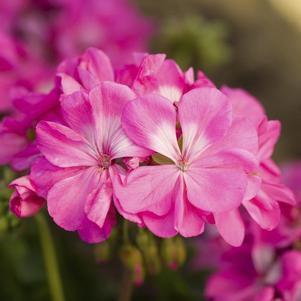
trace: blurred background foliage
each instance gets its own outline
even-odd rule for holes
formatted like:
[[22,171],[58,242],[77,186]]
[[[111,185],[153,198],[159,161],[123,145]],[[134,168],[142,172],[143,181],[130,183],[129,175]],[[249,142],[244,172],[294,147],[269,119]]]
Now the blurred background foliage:
[[[212,80],[219,85],[224,84],[235,87],[243,87],[259,98],[265,106],[270,118],[281,119],[283,126],[283,131],[275,156],[280,162],[301,158],[301,117],[301,59],[301,6],[299,0],[181,0],[163,0],[159,1],[135,0],[135,3],[145,15],[150,16],[156,24],[156,33],[151,43],[151,52],[164,52],[176,60],[185,69],[191,65],[206,72]],[[50,300],[36,218],[18,221],[8,212],[7,199],[9,195],[6,185],[13,176],[7,169],[2,169],[0,187],[0,301],[46,301]],[[117,253],[112,252],[111,243],[121,246],[121,242],[117,239],[102,246],[87,245],[80,241],[76,235],[61,230],[49,221],[54,239],[67,300],[77,301],[84,300],[117,300],[117,292],[122,282],[122,264]],[[163,251],[158,249],[155,253],[160,257],[161,272],[152,276],[147,275],[144,283],[134,289],[134,300],[202,300],[202,290],[206,276],[206,272],[193,269],[193,240],[188,240],[187,263],[178,266],[179,272],[169,269],[164,262],[169,264]]]

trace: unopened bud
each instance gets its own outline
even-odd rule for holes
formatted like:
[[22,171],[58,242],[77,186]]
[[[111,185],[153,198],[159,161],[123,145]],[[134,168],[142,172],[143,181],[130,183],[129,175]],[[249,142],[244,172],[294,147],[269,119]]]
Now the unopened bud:
[[174,237],[176,238],[165,239],[163,240],[161,248],[162,256],[163,260],[167,266],[171,269],[175,270],[185,262],[186,258],[186,251],[185,246],[182,239],[179,237]]
[[120,258],[123,264],[131,273],[133,282],[137,285],[139,285],[143,283],[144,279],[144,271],[142,255],[138,248],[135,247],[131,245],[127,244],[122,247],[120,251]]
[[161,266],[160,260],[158,252],[158,248],[155,240],[151,233],[142,230],[138,235],[137,238],[137,243],[139,247],[142,252],[146,265],[148,271],[152,274],[156,274],[160,272]]

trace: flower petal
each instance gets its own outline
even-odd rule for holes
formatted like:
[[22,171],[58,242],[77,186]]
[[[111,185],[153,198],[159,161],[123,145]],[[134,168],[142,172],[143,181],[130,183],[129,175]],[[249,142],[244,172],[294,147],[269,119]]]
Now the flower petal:
[[217,229],[226,242],[233,246],[237,247],[241,245],[243,241],[245,234],[245,227],[238,210],[231,210],[233,211],[229,211],[221,213],[215,213],[214,216]]
[[110,155],[112,159],[116,158],[136,156],[145,156],[149,154],[149,152],[133,143],[125,134],[121,126],[121,114],[126,104],[131,100],[135,98],[134,92],[126,86],[110,82],[104,82],[90,92],[89,97],[92,106],[96,128],[96,143],[98,143],[98,149],[105,153]]
[[42,121],[37,126],[37,145],[39,149],[46,158],[53,164],[60,167],[89,166],[95,165],[96,159],[96,155],[90,147],[83,140],[83,138],[76,133],[71,129],[63,125],[56,123],[52,122],[48,122]]
[[183,96],[179,104],[179,120],[181,125],[183,137],[183,155],[189,158],[196,158],[204,148],[224,137],[231,125],[231,106],[225,95],[215,88],[209,88],[198,88],[190,91]]
[[152,213],[146,212],[140,215],[144,223],[149,230],[154,234],[159,237],[165,238],[169,238],[174,236],[177,234],[177,230],[175,228],[175,223],[174,208],[172,208],[166,215],[162,216],[158,216]]
[[170,209],[174,201],[175,195],[175,188],[174,190],[178,175],[178,171],[176,167],[172,165],[167,165],[163,166],[152,166],[140,167],[132,171],[125,180],[125,184],[121,184],[119,180],[115,178],[113,181],[114,194],[118,199],[122,208],[127,212],[132,213],[137,213],[147,211],[161,216],[166,214]]
[[112,199],[112,186],[108,177],[107,172],[103,172],[101,176],[100,182],[98,187],[87,196],[87,200],[85,206],[85,212],[88,219],[96,224],[101,228],[102,228],[104,224],[110,208]]
[[204,231],[204,220],[203,222],[201,211],[191,205],[188,200],[184,188],[184,183],[183,178],[179,178],[176,185],[177,193],[174,195],[176,196],[175,203],[175,228],[181,235],[185,237],[189,237],[196,236],[200,234]]
[[87,169],[79,171],[73,176],[64,179],[56,183],[50,190],[47,197],[47,204],[49,213],[57,224],[68,231],[74,231],[80,229],[80,228],[86,217],[85,211],[85,207],[89,194],[95,190],[100,180],[100,176],[96,168],[87,168]]
[[176,161],[180,153],[179,147],[177,142],[176,133],[176,111],[174,106],[167,100],[161,96],[152,94],[147,96],[136,99],[128,103],[125,108],[122,117],[122,125],[126,133],[137,145],[157,152]]
[[187,188],[187,195],[190,202],[196,207],[202,210],[212,212],[220,212],[232,210],[240,205],[244,197],[246,190],[248,181],[246,171],[244,170],[244,166],[252,165],[252,162],[248,162],[244,152],[229,152],[223,152],[209,156],[205,156],[192,164],[184,175]]

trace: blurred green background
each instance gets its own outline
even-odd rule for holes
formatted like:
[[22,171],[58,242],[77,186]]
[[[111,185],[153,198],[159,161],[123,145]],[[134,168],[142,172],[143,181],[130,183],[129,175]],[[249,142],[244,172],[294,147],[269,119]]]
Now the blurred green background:
[[[145,15],[150,16],[156,24],[156,33],[151,42],[151,52],[166,52],[169,57],[175,58],[183,68],[193,66],[206,72],[211,79],[219,85],[224,84],[234,87],[243,87],[260,99],[266,108],[268,114],[271,119],[281,119],[283,126],[282,135],[276,151],[276,159],[280,162],[301,158],[301,75],[301,2],[297,0],[288,1],[282,0],[167,0],[154,1],[146,0],[135,0],[135,3]],[[7,213],[7,197],[4,193],[6,184],[2,182],[0,188],[0,301],[46,301],[50,299],[36,219],[23,220],[19,222]],[[67,301],[96,300],[117,300],[117,292],[122,281],[122,265],[117,254],[113,253],[109,261],[105,263],[98,262],[94,246],[87,245],[80,241],[76,235],[64,231],[49,222],[55,243]],[[207,273],[192,268],[192,260],[195,253],[192,246],[194,242],[189,240],[187,263],[176,272],[164,267],[157,276],[147,276],[144,283],[134,289],[133,300],[202,300],[204,281]],[[97,251],[104,259],[106,250],[102,249]],[[2,175],[8,182],[10,175]],[[121,244],[117,239],[114,244]]]

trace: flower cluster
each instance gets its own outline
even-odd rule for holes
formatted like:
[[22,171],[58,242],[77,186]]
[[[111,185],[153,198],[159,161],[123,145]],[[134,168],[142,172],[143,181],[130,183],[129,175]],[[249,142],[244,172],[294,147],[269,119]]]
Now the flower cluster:
[[[216,271],[209,279],[206,289],[207,296],[213,300],[232,301],[298,301],[301,297],[301,251],[300,247],[301,229],[300,218],[301,184],[301,164],[297,163],[284,167],[284,180],[293,190],[297,195],[298,206],[291,208],[283,203],[283,213],[280,224],[274,231],[265,231],[251,224],[249,228],[247,238],[244,244],[238,248],[230,248],[222,245],[221,241],[214,239],[210,241],[208,247],[218,260],[212,263]],[[206,244],[202,246],[206,248]]]
[[30,169],[30,174],[14,181],[10,186],[16,189],[12,196],[10,204],[12,211],[21,217],[32,215],[45,203],[51,216],[56,224],[68,231],[77,231],[83,240],[93,243],[106,240],[117,221],[116,213],[141,227],[145,227],[159,237],[172,237],[178,234],[187,237],[200,235],[204,230],[206,224],[213,224],[225,241],[234,246],[241,245],[246,231],[241,215],[245,210],[262,229],[273,230],[280,222],[280,204],[292,205],[295,201],[291,191],[281,183],[280,171],[271,158],[280,130],[280,122],[268,120],[263,108],[253,97],[240,89],[218,88],[200,71],[195,80],[192,68],[184,73],[173,60],[168,59],[162,54],[136,54],[130,63],[114,69],[110,60],[103,51],[90,47],[81,56],[64,61],[58,68],[55,85],[49,94],[29,95],[16,99],[17,116],[4,119],[1,125],[0,136],[1,145],[6,145],[0,152],[0,163],[12,165],[17,170]]
[[78,55],[89,46],[100,47],[108,53],[116,66],[126,61],[132,51],[145,51],[152,31],[152,26],[148,20],[140,15],[135,8],[126,0],[93,0],[89,1],[83,0],[20,0],[16,1],[1,0],[0,7],[0,21],[1,25],[0,36],[0,112],[12,110],[11,101],[15,95],[16,86],[31,91],[45,91],[52,79],[55,68],[59,62],[71,56]]

